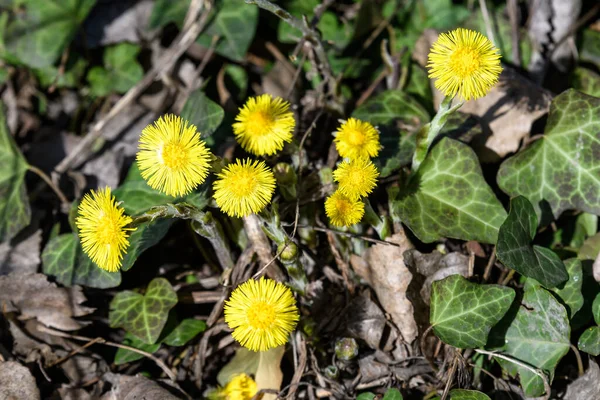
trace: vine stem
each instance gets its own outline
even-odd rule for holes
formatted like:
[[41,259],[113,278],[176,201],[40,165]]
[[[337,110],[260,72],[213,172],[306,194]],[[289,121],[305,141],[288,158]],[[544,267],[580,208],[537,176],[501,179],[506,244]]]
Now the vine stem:
[[28,170],[34,173],[42,179],[54,192],[63,204],[69,205],[70,201],[66,197],[59,187],[53,183],[49,176],[42,170],[32,165],[28,165]]
[[525,363],[511,357],[495,352],[478,349],[474,349],[475,352],[499,358],[512,363],[529,371],[536,375],[542,379],[544,385],[545,391],[544,399],[549,399],[551,394],[551,389],[546,376],[543,372]]
[[[54,336],[72,339],[74,340],[83,341],[94,344],[102,344],[113,347],[120,348],[134,352],[144,356],[154,361],[172,381],[176,381],[176,376],[167,366],[164,362],[150,353],[130,346],[108,341],[100,337],[92,338],[70,334],[42,326],[38,326],[38,330]],[[82,347],[86,347],[91,344],[87,344]]]

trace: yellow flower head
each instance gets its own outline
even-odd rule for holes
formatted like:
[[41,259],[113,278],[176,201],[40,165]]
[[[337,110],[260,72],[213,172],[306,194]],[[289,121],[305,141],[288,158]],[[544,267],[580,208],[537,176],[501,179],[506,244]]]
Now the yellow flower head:
[[128,235],[132,228],[125,227],[133,221],[130,217],[124,214],[124,210],[118,206],[114,198],[111,194],[111,189],[107,187],[103,190],[96,191],[92,190],[90,194],[86,194],[79,205],[76,221],[83,250],[97,266],[112,273],[120,269],[123,256],[129,246]]
[[364,197],[371,193],[376,184],[376,180],[379,174],[374,164],[368,159],[361,158],[342,162],[333,173],[334,180],[339,183],[339,191],[352,199],[357,200],[361,197]]
[[283,148],[285,142],[291,142],[295,123],[293,114],[289,109],[289,103],[278,97],[273,98],[270,94],[265,94],[249,99],[236,117],[237,122],[233,124],[233,129],[237,140],[243,149],[257,156],[272,155],[279,151]]
[[250,279],[237,287],[226,302],[224,309],[225,321],[233,331],[231,336],[243,346],[253,351],[265,351],[284,344],[288,341],[288,335],[294,330],[299,317],[298,311],[295,300],[290,289],[281,283],[262,277],[258,280]]
[[448,96],[459,96],[466,100],[474,99],[485,96],[491,88],[498,82],[498,78],[502,70],[500,63],[500,55],[498,49],[484,36],[478,32],[459,28],[448,33],[442,33],[432,47],[428,57],[429,78],[436,78],[435,87]]
[[335,226],[342,227],[344,226],[348,227],[360,222],[364,215],[364,204],[360,199],[352,200],[338,190],[326,199],[325,206],[326,214],[330,220],[330,223]]
[[334,141],[336,144],[336,148],[341,157],[352,159],[359,158],[368,158],[377,156],[381,147],[379,140],[379,133],[375,127],[369,123],[354,118],[350,118],[346,121],[344,121],[337,131]]
[[270,202],[275,188],[275,178],[272,172],[263,161],[253,161],[249,159],[242,161],[238,159],[236,163],[230,164],[223,169],[221,173],[217,174],[218,179],[213,183],[214,194],[214,198],[219,208],[229,216],[242,217],[259,212]]
[[257,384],[251,377],[243,373],[237,375],[231,379],[227,385],[219,391],[220,397],[226,400],[251,400],[254,395],[258,392]]
[[161,117],[153,124],[147,126],[142,132],[139,142],[139,150],[137,154],[137,162],[142,176],[147,182],[149,186],[170,196],[179,197],[190,193],[207,178],[210,165],[210,152],[202,141],[196,127],[179,117],[171,114]]

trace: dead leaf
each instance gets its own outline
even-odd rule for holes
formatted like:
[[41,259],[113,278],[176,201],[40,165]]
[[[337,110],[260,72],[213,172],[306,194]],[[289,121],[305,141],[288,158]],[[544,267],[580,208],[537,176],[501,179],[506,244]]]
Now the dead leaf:
[[[551,93],[525,78],[513,69],[507,66],[503,66],[504,70],[500,76],[499,82],[485,97],[468,101],[460,108],[459,112],[478,116],[483,129],[484,133],[473,138],[472,144],[482,162],[496,162],[507,155],[517,151],[522,140],[529,136],[533,123],[542,116],[547,113],[552,97]],[[423,68],[426,64],[428,54],[432,44],[437,38],[438,33],[428,28],[417,41],[413,57]],[[435,88],[433,79],[430,83],[434,99],[434,103],[436,110],[444,97],[442,93]]]
[[11,241],[0,244],[0,275],[7,275],[13,272],[20,274],[27,273],[35,273],[40,263],[40,247],[42,238],[40,228],[31,234],[30,232],[28,237],[22,238],[20,234]]
[[101,400],[138,400],[142,399],[147,400],[179,400],[183,397],[177,397],[154,381],[141,376],[127,376],[118,374],[108,373],[103,376],[103,380],[109,382],[113,385],[112,389],[101,397]]
[[405,263],[427,278],[426,279],[420,291],[421,297],[426,304],[429,305],[431,292],[431,287],[433,282],[455,274],[459,274],[467,277],[468,273],[468,266],[469,258],[463,254],[455,252],[443,255],[437,251],[427,254],[421,253],[415,249],[407,251],[404,255]]
[[586,372],[580,377],[568,385],[565,396],[564,396],[563,400],[600,399],[600,367],[591,357],[589,360],[589,366]]
[[43,361],[45,365],[49,365],[59,359],[58,355],[54,353],[52,349],[48,344],[40,342],[27,331],[26,327],[22,328],[16,323],[12,321],[9,321],[9,328],[13,341],[13,353],[23,358],[26,363],[35,362],[39,360]]
[[0,399],[13,400],[35,400],[40,399],[40,394],[34,378],[30,372],[29,369],[17,362],[12,361],[4,362],[0,362]]
[[58,389],[61,400],[92,400],[92,396],[86,391],[84,389],[68,387],[69,386],[64,386]]
[[343,335],[363,340],[369,347],[375,350],[380,349],[384,351],[392,351],[397,334],[394,335],[395,331],[388,335],[386,327],[387,323],[385,315],[378,305],[365,296],[357,296],[351,301],[343,312],[343,321],[342,326],[344,330]]
[[70,288],[59,288],[53,283],[48,282],[47,277],[42,274],[17,274],[13,273],[6,276],[0,276],[0,304],[6,312],[19,311],[21,319],[35,318],[46,326],[64,330],[76,330],[82,328],[85,324],[73,318],[91,314],[95,309],[81,306],[86,299],[78,285]]
[[389,237],[387,241],[399,244],[397,246],[377,244],[369,248],[364,255],[364,260],[354,254],[351,258],[351,263],[356,273],[369,283],[375,292],[380,303],[386,312],[390,314],[392,320],[400,331],[404,340],[408,343],[414,341],[418,334],[418,328],[414,316],[414,309],[412,304],[406,296],[407,289],[413,276],[404,263],[403,254],[406,250],[413,248],[413,246],[405,235],[403,230]]
[[[253,352],[241,347],[236,352],[234,356],[219,372],[217,376],[218,383],[223,387],[235,376],[242,373],[253,376],[259,391],[265,389],[280,390],[283,379],[283,374],[280,367],[281,361],[285,352],[285,346],[280,346],[263,352]],[[263,400],[274,400],[278,396],[271,394],[264,394]]]

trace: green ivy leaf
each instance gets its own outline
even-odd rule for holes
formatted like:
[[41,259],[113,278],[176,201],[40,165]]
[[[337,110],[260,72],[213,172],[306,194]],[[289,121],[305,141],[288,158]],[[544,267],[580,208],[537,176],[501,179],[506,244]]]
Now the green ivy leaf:
[[600,32],[597,31],[590,28],[583,30],[583,34],[581,40],[580,51],[580,59],[589,62],[594,63],[598,66],[600,66]]
[[162,343],[172,346],[182,346],[191,340],[199,334],[205,331],[207,326],[205,322],[201,320],[191,319],[185,319],[172,331],[162,340]]
[[29,166],[27,162],[18,149],[6,125],[3,103],[0,102],[0,242],[9,240],[23,228],[29,224],[31,219],[31,211],[24,181],[25,176]]
[[593,302],[592,307],[592,313],[595,321],[599,326],[600,324],[600,294],[597,294]]
[[394,388],[389,388],[385,393],[382,399],[383,400],[403,400],[403,397],[401,393],[398,389]]
[[379,166],[381,177],[388,176],[401,167],[410,163],[416,146],[416,133],[421,125],[429,122],[430,116],[426,109],[416,100],[408,94],[399,90],[389,90],[379,94],[363,104],[354,111],[352,116],[361,120],[369,122],[378,128],[380,132],[380,141],[383,148],[375,161]]
[[475,390],[454,389],[450,391],[450,400],[491,400],[490,397],[483,393]]
[[[551,217],[557,218],[565,209],[576,209],[600,215],[600,98],[592,97],[573,90],[568,90],[555,98],[551,105],[544,135],[525,149],[503,162],[498,173],[497,181],[502,190],[512,196],[522,195],[528,198],[544,222]],[[544,208],[545,202],[549,205],[550,210]]]
[[[122,342],[123,345],[127,345],[135,348],[141,350],[145,351],[152,354],[156,352],[161,347],[160,343],[153,344],[149,344],[145,343],[129,333],[126,333]],[[145,357],[143,355],[136,352],[121,348],[119,348],[115,354],[114,363],[117,365],[121,365],[127,363],[136,361]]]
[[516,294],[513,289],[498,285],[483,285],[472,283],[460,275],[452,275],[444,279],[432,283],[430,322],[436,335],[446,343],[459,348],[475,348],[482,347],[486,344],[489,332],[496,323],[501,320],[510,307]]
[[109,272],[100,268],[92,262],[89,258],[83,251],[80,245],[79,240],[74,233],[68,233],[57,236],[51,239],[44,249],[41,256],[42,260],[42,266],[44,274],[55,276],[57,281],[66,286],[80,285],[85,286],[103,289],[115,287],[121,284],[121,272]]
[[168,317],[169,310],[177,304],[177,295],[167,280],[163,278],[155,278],[150,282],[144,295],[130,291],[124,291],[117,294],[110,303],[109,322],[111,327],[116,328],[121,327],[147,344],[154,344],[158,339]]
[[191,1],[189,0],[156,0],[149,20],[149,29],[155,29],[164,26],[171,22],[176,24],[181,28]]
[[446,237],[464,240],[475,240],[485,243],[495,243],[498,236],[498,230],[506,216],[506,212],[485,181],[477,158],[473,150],[463,143],[447,138],[442,138],[431,150],[416,173],[411,175],[406,185],[401,188],[398,198],[392,202],[392,213],[396,214],[415,234],[422,241],[428,243]]
[[201,89],[197,89],[191,93],[184,106],[180,116],[196,126],[203,139],[212,135],[220,125],[224,117],[224,110],[216,103],[209,99]]
[[537,229],[537,219],[534,208],[524,196],[519,196],[511,199],[510,210],[507,218],[500,228],[496,250],[498,259],[505,265],[528,277],[535,279],[547,287],[554,287],[568,280],[569,276],[563,263],[557,255],[550,249],[531,244]]
[[[84,21],[97,0],[24,0],[25,12],[18,13],[6,28],[4,39],[6,52],[28,66],[35,68],[44,68],[54,64],[77,32],[80,24]],[[0,55],[5,58],[6,54]]]
[[585,330],[580,337],[578,343],[578,349],[594,356],[600,355],[600,326],[594,326]]
[[567,310],[569,317],[572,318],[582,307],[584,303],[584,298],[582,292],[583,276],[583,272],[581,260],[574,258],[564,261],[569,277],[569,279],[563,287],[550,289],[552,292],[556,293],[563,302]]
[[254,5],[248,5],[237,0],[220,0],[215,5],[217,12],[209,25],[206,29],[200,36],[197,41],[200,44],[208,47],[212,40],[213,36],[219,36],[219,41],[215,49],[218,54],[238,62],[244,61],[248,49],[254,37],[258,21],[258,7]]
[[[520,306],[515,307],[516,315],[509,312],[504,320],[496,326],[490,335],[494,343],[500,344],[498,350],[512,357],[543,371],[548,375],[551,383],[556,366],[560,360],[568,351],[570,347],[570,328],[566,309],[545,289],[536,285],[531,285],[525,289]],[[544,392],[544,386],[541,378],[528,370],[508,361],[497,358],[496,359],[511,376],[519,375],[526,396],[531,397],[541,396]]]
[[90,84],[90,91],[92,95],[102,97],[107,95],[112,92],[125,93],[134,86],[138,81],[142,79],[144,73],[143,69],[136,59],[140,51],[140,47],[130,43],[121,43],[106,48],[103,57],[104,67],[94,67],[88,73],[87,78]]
[[80,81],[84,74],[87,66],[87,61],[82,57],[76,56],[70,58],[65,67],[64,71],[60,73],[58,68],[51,66],[41,69],[36,69],[35,72],[40,82],[40,86],[47,87],[54,85],[58,88],[74,88],[78,86]]
[[573,71],[572,78],[572,82],[573,88],[591,96],[600,97],[600,75],[591,70],[587,68],[582,67],[578,67]]
[[139,225],[136,230],[132,232],[129,238],[130,245],[122,261],[122,270],[127,271],[132,267],[137,259],[144,251],[158,243],[167,233],[174,221],[162,219],[163,220],[159,220]]

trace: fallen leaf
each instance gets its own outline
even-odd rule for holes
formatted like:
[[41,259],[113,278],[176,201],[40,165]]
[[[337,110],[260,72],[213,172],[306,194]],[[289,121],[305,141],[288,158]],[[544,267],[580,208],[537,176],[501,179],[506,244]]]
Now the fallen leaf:
[[177,397],[154,381],[141,376],[130,376],[108,373],[103,376],[103,380],[109,382],[113,385],[112,389],[101,397],[101,400],[138,400],[142,399],[147,400],[179,400],[183,397]]
[[600,385],[597,383],[600,382],[600,367],[591,357],[589,360],[589,366],[587,370],[584,374],[568,385],[565,396],[562,400],[596,399],[600,398]]
[[64,386],[58,389],[61,400],[92,400],[92,396],[88,392],[83,389],[77,388],[73,388],[66,385],[62,385]]
[[48,282],[47,277],[42,274],[19,274],[13,273],[6,276],[0,276],[0,304],[6,312],[19,311],[21,319],[35,318],[46,326],[64,330],[76,330],[82,328],[85,324],[74,319],[91,313],[95,309],[81,306],[86,299],[79,286],[74,286],[70,288],[59,288],[53,283]]
[[377,244],[369,248],[364,255],[364,263],[358,256],[352,255],[351,263],[356,273],[362,278],[369,283],[375,292],[380,303],[386,312],[390,314],[392,320],[400,331],[404,340],[408,343],[413,342],[418,334],[418,328],[414,316],[414,309],[412,304],[406,296],[407,289],[413,276],[404,263],[403,254],[406,250],[413,248],[403,230],[387,238],[388,242],[395,243],[399,246]]
[[2,362],[0,360],[0,399],[13,400],[35,400],[40,399],[40,394],[34,378],[30,372],[29,369],[17,362],[12,361]]
[[357,296],[348,305],[343,312],[343,321],[342,326],[344,331],[343,335],[363,340],[369,347],[375,350],[392,351],[394,342],[398,335],[387,335],[386,330],[387,321],[385,315],[378,305],[366,296]]
[[25,238],[21,238],[20,234],[11,240],[0,244],[0,275],[7,275],[13,272],[21,274],[26,273],[35,273],[40,263],[41,230],[38,229],[32,234]]

